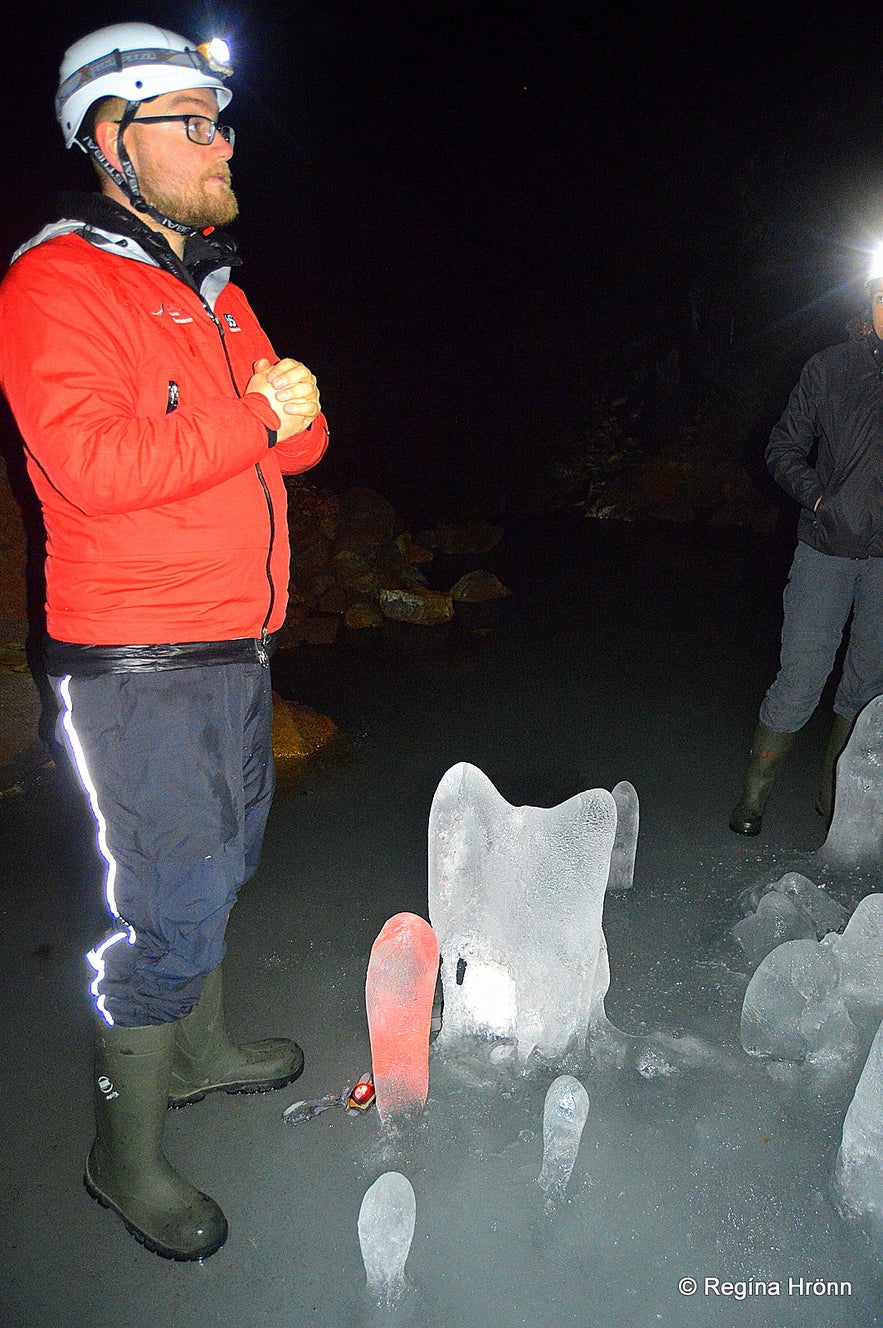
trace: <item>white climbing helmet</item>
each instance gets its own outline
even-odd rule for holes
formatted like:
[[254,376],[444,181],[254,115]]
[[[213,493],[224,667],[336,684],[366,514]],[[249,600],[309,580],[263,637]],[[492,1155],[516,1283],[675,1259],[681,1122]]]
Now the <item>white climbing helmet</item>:
[[121,23],[102,28],[82,38],[67,49],[60,66],[59,85],[54,106],[68,148],[74,143],[87,150],[77,138],[86,112],[95,101],[108,96],[120,97],[131,104],[167,93],[197,87],[211,87],[217,94],[219,110],[230,102],[232,94],[222,81],[232,73],[226,44],[218,40],[198,45],[174,33],[146,23]]

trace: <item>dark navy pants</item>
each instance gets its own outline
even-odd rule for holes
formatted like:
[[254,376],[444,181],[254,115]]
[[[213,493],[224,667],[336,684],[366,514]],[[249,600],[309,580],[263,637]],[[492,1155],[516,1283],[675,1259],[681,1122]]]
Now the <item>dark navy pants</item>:
[[98,848],[106,868],[105,894],[112,930],[87,956],[95,972],[91,988],[97,1009],[107,1022],[139,1027],[183,1018],[197,1001],[206,977],[224,958],[226,924],[239,889],[256,871],[273,791],[272,696],[269,670],[254,662],[149,672],[110,673],[94,678],[53,678],[59,698],[61,735],[90,803],[96,826]]
[[849,721],[870,701],[883,692],[883,558],[851,559],[821,553],[799,541],[785,590],[780,669],[761,706],[760,720],[773,730],[796,733],[814,713],[833,667],[846,625],[850,623],[848,644],[833,709]]

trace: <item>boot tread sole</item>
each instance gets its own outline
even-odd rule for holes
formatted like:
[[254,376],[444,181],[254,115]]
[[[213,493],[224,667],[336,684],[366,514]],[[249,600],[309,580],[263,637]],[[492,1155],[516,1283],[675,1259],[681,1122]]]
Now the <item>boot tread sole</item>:
[[231,1095],[247,1095],[271,1092],[285,1087],[293,1082],[302,1074],[304,1066],[302,1062],[294,1071],[286,1075],[272,1080],[235,1082],[201,1086],[186,1094],[175,1096],[170,1095],[168,1099],[169,1108],[176,1109],[202,1101],[208,1093],[223,1091]]
[[84,1186],[87,1192],[100,1206],[113,1212],[120,1218],[126,1229],[146,1250],[163,1258],[180,1262],[195,1262],[202,1261],[218,1251],[227,1240],[228,1230],[225,1220],[223,1232],[220,1239],[198,1251],[185,1252],[165,1246],[150,1237],[133,1223],[117,1205],[97,1188],[85,1173],[83,1179]]

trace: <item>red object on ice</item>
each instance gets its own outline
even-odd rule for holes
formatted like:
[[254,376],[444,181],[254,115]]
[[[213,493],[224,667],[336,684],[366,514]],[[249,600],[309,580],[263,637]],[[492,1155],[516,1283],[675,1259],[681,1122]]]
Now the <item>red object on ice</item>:
[[373,1080],[370,1075],[360,1080],[354,1087],[349,1096],[347,1106],[352,1109],[365,1110],[373,1104],[376,1095]]
[[427,920],[410,913],[399,913],[387,921],[373,945],[366,978],[366,1003],[378,1112],[385,1123],[396,1117],[417,1115],[422,1109],[428,1092],[429,1072],[429,1043],[432,1009],[439,964],[439,946],[434,932]]

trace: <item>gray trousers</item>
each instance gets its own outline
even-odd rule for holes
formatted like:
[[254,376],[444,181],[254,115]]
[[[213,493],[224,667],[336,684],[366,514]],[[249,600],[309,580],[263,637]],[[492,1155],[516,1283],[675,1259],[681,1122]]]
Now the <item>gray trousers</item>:
[[271,732],[272,696],[269,670],[254,662],[147,672],[109,673],[93,678],[54,678],[60,702],[60,733],[95,817],[97,847],[105,868],[104,894],[112,928],[87,957],[95,973],[91,989],[96,1008],[108,1024],[139,1026],[183,1019],[198,999],[206,977],[224,958],[226,924],[241,885],[256,871],[274,784]]
[[883,690],[883,558],[851,559],[821,553],[799,541],[783,596],[784,612],[779,673],[760,706],[760,721],[779,732],[797,732],[814,713],[831,671],[846,627],[851,617],[847,650],[834,701],[834,711],[849,720]]

